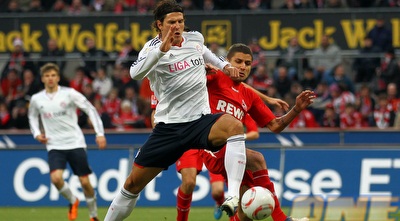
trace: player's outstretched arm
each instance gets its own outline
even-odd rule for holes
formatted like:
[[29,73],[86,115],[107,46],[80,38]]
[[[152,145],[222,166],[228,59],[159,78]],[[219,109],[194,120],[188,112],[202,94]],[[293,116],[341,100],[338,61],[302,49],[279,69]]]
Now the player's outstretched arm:
[[269,123],[268,122],[267,126],[272,132],[277,133],[281,132],[282,130],[286,128],[301,111],[305,109],[311,104],[313,103],[313,101],[316,97],[316,96],[313,91],[307,90],[306,90],[302,92],[296,97],[296,102],[289,112],[284,115],[280,117],[276,118]]
[[265,102],[270,105],[280,108],[285,111],[288,111],[289,109],[289,104],[286,102],[282,100],[277,98],[273,98],[266,95],[257,90],[251,86],[245,83],[243,83],[244,86],[252,90]]

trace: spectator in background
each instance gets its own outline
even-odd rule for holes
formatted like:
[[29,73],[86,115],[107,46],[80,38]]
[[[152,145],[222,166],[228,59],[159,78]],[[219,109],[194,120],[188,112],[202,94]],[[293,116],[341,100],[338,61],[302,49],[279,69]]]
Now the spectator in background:
[[335,111],[332,104],[330,103],[326,105],[324,112],[320,120],[319,121],[319,125],[320,127],[331,128],[339,128],[340,126],[340,120],[339,116]]
[[106,98],[112,89],[113,85],[113,83],[110,77],[108,77],[105,69],[103,68],[101,68],[97,70],[97,74],[94,80],[93,81],[93,85],[94,91],[96,91],[102,98],[102,99]]
[[341,85],[341,84],[345,85],[348,90],[353,93],[355,93],[355,89],[353,81],[350,78],[346,72],[343,64],[341,63],[334,67],[333,70],[333,74],[328,76],[326,80],[326,83],[327,81],[328,85],[335,84]]
[[66,80],[64,76],[63,78],[63,73],[65,66],[66,62],[65,61],[65,51],[61,49],[58,47],[58,43],[56,39],[48,39],[46,46],[47,46],[41,53],[41,57],[39,61],[39,66],[43,66],[45,64],[49,62],[54,63],[58,65],[60,69],[62,79],[60,80],[65,81],[60,85],[64,85],[64,84]]
[[293,10],[297,9],[298,7],[294,0],[284,0],[284,2],[280,8],[280,9]]
[[375,109],[374,110],[373,114],[375,126],[376,126],[380,129],[385,129],[391,127],[393,127],[395,119],[395,111],[394,111],[392,106],[388,101],[387,95],[384,93],[382,93],[378,95],[378,103]]
[[113,7],[112,3],[114,3],[114,1],[111,2],[107,0],[92,0],[89,5],[88,10],[91,12],[107,12],[112,11]]
[[1,99],[0,104],[0,129],[9,129],[11,126],[11,115],[8,108],[7,104],[3,101]]
[[154,6],[154,1],[150,0],[136,0],[136,6],[134,7],[134,11],[135,11],[139,14],[146,14],[151,11]]
[[266,94],[269,87],[273,84],[273,80],[269,78],[267,70],[265,66],[260,64],[261,65],[258,65],[255,71],[252,75],[248,77],[247,81],[247,85],[248,84],[257,90],[264,94]]
[[260,62],[260,58],[262,55],[262,49],[258,43],[258,39],[256,38],[252,38],[248,44],[248,45],[253,53],[252,72],[251,70],[250,76],[255,70],[255,69],[259,63],[261,63],[263,62]]
[[215,54],[219,57],[226,57],[227,51],[224,47],[222,47],[216,42],[211,42],[209,45],[209,49]]
[[26,101],[30,101],[31,96],[36,93],[43,89],[42,85],[38,78],[35,77],[33,72],[29,69],[27,69],[23,71],[22,78],[22,83],[21,87],[20,92],[21,93],[19,97],[24,100]]
[[202,6],[203,11],[207,13],[207,12],[209,13],[215,10],[217,10],[217,9],[214,3],[214,0],[204,0],[203,3],[203,8]]
[[127,11],[130,11],[131,9],[130,5],[124,0],[116,0],[116,1],[114,5],[113,12],[116,14],[120,14]]
[[309,90],[310,90],[314,91],[317,87],[318,83],[318,78],[317,80],[314,74],[312,69],[310,68],[305,68],[303,73],[302,76],[303,76],[301,80],[300,79],[300,83],[304,89]]
[[326,7],[327,8],[342,8],[346,7],[346,3],[342,0],[327,0]]
[[118,96],[118,88],[113,88],[108,95],[106,99],[104,99],[103,104],[104,109],[107,114],[112,118],[116,115],[119,114],[120,110],[121,100]]
[[91,79],[87,77],[86,70],[84,67],[77,67],[75,70],[75,74],[73,78],[71,79],[68,86],[76,90],[81,93],[83,92],[83,89],[86,85],[91,83],[92,81]]
[[10,55],[9,61],[7,63],[4,68],[2,73],[2,78],[4,78],[3,76],[6,76],[8,71],[12,69],[16,70],[19,73],[23,73],[21,72],[25,69],[30,69],[36,73],[36,67],[30,57],[30,54],[24,50],[22,38],[15,38],[13,41],[13,46],[14,48]]
[[279,59],[277,59],[276,63],[276,67],[282,66],[286,66],[288,70],[289,77],[294,80],[301,80],[303,76],[299,76],[299,72],[303,72],[301,71],[308,66],[308,61],[306,57],[305,58],[305,53],[304,49],[300,47],[297,36],[296,36],[294,37],[293,37],[289,40],[288,47],[282,50],[281,50]]
[[29,4],[29,8],[28,8],[27,12],[32,12],[39,13],[44,12],[44,8],[43,10],[41,0],[31,0]]
[[384,18],[380,15],[379,15],[376,21],[376,23],[374,27],[368,32],[367,37],[371,38],[373,43],[373,46],[375,46],[379,47],[381,51],[386,51],[391,48],[392,48],[392,31],[388,28],[385,26],[385,22]]
[[50,10],[50,12],[67,12],[67,6],[65,2],[63,1],[65,0],[56,0],[54,4],[52,6]]
[[89,83],[84,85],[82,94],[86,97],[87,100],[93,104],[95,100],[101,100],[102,97],[93,89],[93,87],[92,83]]
[[96,46],[95,40],[92,38],[87,38],[85,41],[86,48],[87,48],[86,52],[82,52],[81,55],[84,61],[85,67],[88,71],[87,73],[89,78],[93,79],[96,75],[96,71],[100,68],[107,68],[107,65],[110,60],[108,53],[100,49],[97,49]]
[[318,9],[325,8],[326,5],[325,0],[313,0],[314,4],[314,6]]
[[145,127],[144,121],[143,117],[132,112],[132,104],[133,103],[128,100],[123,100],[121,103],[120,110],[119,114],[114,116],[112,120],[113,124],[117,129],[122,130],[136,128],[141,128]]
[[278,72],[276,80],[274,80],[274,84],[277,89],[278,93],[279,93],[280,97],[285,97],[285,96],[290,90],[292,82],[293,81],[289,78],[287,69],[285,66],[282,66],[278,67]]
[[22,84],[22,81],[19,76],[19,72],[15,69],[10,69],[7,73],[5,78],[1,80],[1,90],[2,95],[5,99],[6,104],[10,107],[13,107],[13,102],[19,98],[21,88]]
[[313,68],[314,72],[319,80],[326,80],[331,73],[333,68],[342,62],[341,54],[341,50],[336,44],[330,42],[329,36],[325,35],[321,38],[321,43],[319,47],[313,50],[310,60],[309,66]]
[[311,1],[309,0],[300,0],[300,4],[299,2],[298,7],[300,9],[310,9],[315,8],[315,7]]
[[198,9],[193,1],[194,0],[180,0],[182,1],[178,1],[182,7],[185,11],[195,10],[199,10]]
[[132,47],[132,43],[130,39],[126,39],[119,53],[115,63],[119,68],[123,63],[128,62],[133,60],[137,60],[137,59],[139,52]]
[[344,84],[337,84],[335,83],[331,85],[330,84],[329,89],[330,93],[332,97],[332,103],[336,112],[340,115],[345,111],[347,104],[355,104],[355,95],[348,90]]
[[[103,123],[103,127],[106,129],[110,129],[114,128],[113,123],[112,125],[112,120],[108,113],[105,112],[102,101],[100,100],[94,100],[94,104],[93,105],[96,109]],[[89,123],[91,128],[93,128],[93,125],[89,118]]]
[[373,120],[373,113],[376,103],[376,99],[370,88],[367,84],[363,84],[360,89],[358,93],[356,94],[356,98],[355,102],[356,108],[360,113],[362,117],[362,125],[365,126],[370,126],[374,125]]
[[130,87],[126,87],[128,88],[125,88],[125,95],[123,99],[123,100],[127,100],[131,102],[131,112],[136,116],[140,116],[142,117],[146,116],[150,116],[152,111],[151,108],[151,107],[147,101],[138,95],[134,88]]
[[19,129],[29,129],[28,109],[28,105],[26,101],[22,100],[18,100],[15,105],[12,109],[12,115],[11,124],[12,128]]
[[400,68],[395,55],[394,50],[395,49],[391,48],[385,52],[383,61],[381,63],[380,67],[377,71],[377,79],[375,91],[378,94],[385,91],[389,83],[394,83],[399,86],[400,82]]
[[89,13],[89,11],[86,5],[83,4],[81,0],[72,0],[72,1],[68,8],[67,9],[67,13],[70,15],[85,15]]
[[129,87],[135,88],[134,89],[136,93],[139,93],[139,86],[138,81],[131,78],[130,73],[130,63],[127,62],[123,64],[121,70],[121,76],[120,81],[116,82],[119,84],[114,84],[114,87],[116,87],[119,89],[119,93],[118,96],[122,98],[123,97],[125,97],[125,89]]
[[317,121],[320,122],[321,118],[325,111],[328,104],[332,104],[332,99],[328,84],[325,82],[319,82],[315,89],[316,99],[315,97],[314,102],[309,108],[313,113]]
[[394,83],[389,83],[387,86],[386,95],[387,93],[387,98],[389,102],[392,106],[394,111],[397,112],[400,110],[400,96],[398,92],[398,86]]
[[10,0],[8,3],[8,4],[6,12],[9,13],[19,13],[23,12],[19,4],[18,0]]
[[357,84],[370,83],[373,79],[375,75],[376,67],[377,69],[380,65],[380,58],[379,54],[381,51],[379,47],[373,45],[372,39],[368,37],[365,37],[363,43],[362,49],[360,49],[358,57],[354,59],[354,61],[352,65],[352,67],[355,72],[355,77],[354,82]]
[[340,127],[341,129],[354,128],[361,128],[362,126],[362,118],[361,114],[357,111],[354,103],[347,103],[344,110],[340,115]]

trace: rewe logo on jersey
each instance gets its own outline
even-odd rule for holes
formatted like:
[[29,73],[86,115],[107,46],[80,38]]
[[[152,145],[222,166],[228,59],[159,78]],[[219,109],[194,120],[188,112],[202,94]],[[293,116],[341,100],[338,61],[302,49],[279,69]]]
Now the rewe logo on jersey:
[[245,113],[244,112],[241,108],[237,107],[234,105],[223,100],[219,100],[217,105],[216,108],[217,111],[225,112],[232,115],[237,118],[237,119],[242,120]]
[[189,68],[192,67],[203,65],[204,65],[204,61],[203,58],[196,58],[198,59],[193,59],[181,61],[171,64],[168,65],[169,69],[170,72],[172,73],[177,71],[181,71]]

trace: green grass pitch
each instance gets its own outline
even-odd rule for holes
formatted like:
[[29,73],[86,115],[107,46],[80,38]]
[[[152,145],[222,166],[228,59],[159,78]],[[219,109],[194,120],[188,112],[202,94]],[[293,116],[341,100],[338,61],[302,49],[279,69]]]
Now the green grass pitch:
[[[32,221],[68,221],[67,214],[68,207],[0,207],[0,220],[9,221],[23,221],[27,220]],[[125,220],[144,221],[172,221],[176,220],[176,211],[175,207],[136,207],[130,216]],[[213,207],[192,207],[189,216],[189,221],[211,221],[215,220],[213,216]],[[88,211],[86,206],[80,206],[77,221],[89,221]],[[99,219],[103,221],[108,208],[104,207],[98,208]],[[225,213],[219,221],[227,221],[229,220],[227,215]],[[273,220],[268,217],[267,221]]]

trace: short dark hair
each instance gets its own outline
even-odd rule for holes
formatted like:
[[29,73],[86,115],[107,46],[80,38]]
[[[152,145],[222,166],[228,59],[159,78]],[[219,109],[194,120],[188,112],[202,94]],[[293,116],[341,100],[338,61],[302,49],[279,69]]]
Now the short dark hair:
[[184,10],[181,5],[180,5],[174,0],[163,0],[159,2],[158,2],[153,12],[154,18],[154,22],[152,23],[152,27],[156,29],[158,33],[159,32],[161,31],[158,29],[156,21],[160,20],[162,23],[165,18],[166,15],[173,12],[179,12],[184,13]]
[[40,70],[40,74],[42,75],[46,72],[51,71],[49,70],[54,70],[58,73],[56,74],[59,74],[59,68],[57,64],[51,63],[47,63],[41,67]]
[[251,50],[247,45],[240,43],[236,43],[231,46],[228,51],[227,56],[228,59],[232,58],[234,54],[240,52],[242,53],[251,55],[252,61],[253,59],[253,54]]

